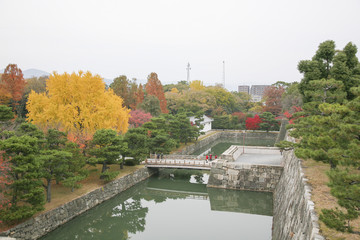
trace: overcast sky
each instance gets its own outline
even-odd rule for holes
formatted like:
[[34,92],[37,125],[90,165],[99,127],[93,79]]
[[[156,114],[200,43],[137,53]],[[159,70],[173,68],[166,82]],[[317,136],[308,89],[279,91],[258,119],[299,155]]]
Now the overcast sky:
[[60,73],[87,70],[111,79],[121,75],[145,80],[150,72],[156,72],[163,84],[186,80],[186,64],[191,63],[190,80],[203,80],[205,85],[213,85],[222,82],[223,68],[222,62],[225,61],[226,87],[230,90],[236,90],[238,85],[271,84],[280,81],[292,82],[302,80],[297,70],[297,64],[300,60],[311,59],[320,43],[330,39],[335,41],[338,49],[342,49],[350,40],[360,48],[360,0],[257,0],[221,0],[217,1],[205,0],[63,0],[0,0],[0,69],[5,67],[10,63],[15,63],[23,70],[34,68],[49,72],[56,71]]

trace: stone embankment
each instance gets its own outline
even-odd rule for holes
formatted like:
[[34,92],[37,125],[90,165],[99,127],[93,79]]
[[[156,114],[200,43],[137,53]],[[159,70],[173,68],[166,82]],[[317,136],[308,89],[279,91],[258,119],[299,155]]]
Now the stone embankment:
[[289,239],[304,240],[321,240],[325,239],[319,234],[318,218],[314,210],[314,203],[310,200],[311,193],[311,189],[306,180],[303,173],[300,160],[295,155],[293,151],[284,152],[284,170],[279,182],[275,190],[274,195],[273,224],[272,239],[291,240]]
[[151,169],[141,168],[133,173],[113,181],[99,188],[61,206],[55,209],[51,210],[32,218],[29,220],[1,234],[7,236],[15,238],[19,240],[28,240],[36,239],[55,229],[56,228],[97,205],[111,198],[138,183],[148,178],[156,171]]
[[263,165],[256,165],[247,163],[235,162],[230,162],[226,160],[219,160],[216,162],[214,162],[212,166],[208,183],[208,187],[243,190],[256,191],[273,192],[279,180],[283,170],[283,167],[279,166]]

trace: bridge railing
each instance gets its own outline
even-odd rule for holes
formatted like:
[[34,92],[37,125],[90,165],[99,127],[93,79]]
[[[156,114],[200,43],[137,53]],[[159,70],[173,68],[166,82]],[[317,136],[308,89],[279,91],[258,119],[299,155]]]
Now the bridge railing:
[[181,166],[196,167],[200,167],[211,168],[211,161],[202,160],[196,159],[164,159],[150,158],[145,160],[145,165],[158,165],[167,166],[165,165],[172,166]]
[[[172,154],[168,155],[154,154],[150,154],[150,159],[183,159],[200,160],[206,160],[206,156],[188,155],[180,155]],[[212,158],[212,160],[215,160],[215,155],[213,155]],[[209,157],[210,159],[210,156]]]

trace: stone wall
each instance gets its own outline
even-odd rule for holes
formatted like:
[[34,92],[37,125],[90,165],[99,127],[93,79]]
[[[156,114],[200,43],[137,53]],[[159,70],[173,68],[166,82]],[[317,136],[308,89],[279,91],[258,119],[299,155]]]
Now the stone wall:
[[[238,212],[252,214],[269,216],[273,216],[273,194],[269,192],[242,191],[224,189],[214,188],[207,188],[207,192],[208,192],[211,210],[215,211]],[[236,238],[234,235],[234,239]]]
[[51,231],[75,217],[90,209],[106,200],[111,198],[123,191],[151,176],[156,171],[154,170],[145,168],[141,168],[134,173],[113,181],[100,188],[65,204],[57,208],[44,213],[32,218],[29,220],[3,233],[6,236],[13,237],[17,239],[36,239]]
[[176,153],[178,155],[189,155],[201,148],[213,142],[221,137],[221,132],[216,132],[216,133],[209,136],[201,140],[197,141],[197,142],[186,147]]
[[[192,144],[177,152],[176,154],[183,155],[189,155],[198,150],[204,147],[221,138],[226,139],[243,138],[244,133],[243,132],[243,131],[230,130],[226,130],[220,131],[212,130],[217,132],[203,139],[196,142],[196,143]],[[279,132],[275,132],[255,131],[257,132],[252,131],[248,131],[244,134],[246,134],[246,139],[252,138],[259,139],[276,139],[278,136]]]
[[284,172],[275,190],[274,195],[273,226],[272,239],[279,239],[283,240],[294,239],[301,240],[324,239],[319,233],[318,219],[314,210],[314,203],[310,200],[311,192],[311,187],[307,184],[302,171],[301,162],[295,155],[293,151],[284,152],[284,159],[285,163],[284,168]]
[[237,162],[230,162],[226,160],[218,160],[212,164],[212,166],[208,183],[208,187],[244,190],[257,191],[273,192],[279,180],[283,170],[283,167],[279,166],[275,166],[257,165],[250,164]]
[[[279,133],[278,131],[272,131],[268,132],[264,131],[246,131],[246,138],[251,138],[270,139],[276,139]],[[243,132],[242,130],[234,131],[235,130],[228,131],[224,130],[226,131],[220,131],[221,135],[220,137],[225,138],[242,138],[244,133]]]

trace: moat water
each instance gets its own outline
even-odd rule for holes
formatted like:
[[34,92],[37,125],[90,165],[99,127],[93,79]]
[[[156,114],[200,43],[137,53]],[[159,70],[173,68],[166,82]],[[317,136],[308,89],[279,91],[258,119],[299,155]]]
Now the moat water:
[[272,193],[253,192],[207,188],[208,172],[192,170],[165,170],[147,180],[140,183],[68,222],[42,238],[42,240],[89,239],[138,239],[145,240],[174,239],[205,239],[210,240],[239,238],[255,240],[271,239],[272,217],[272,208],[273,204]]
[[[212,240],[237,238],[238,239],[264,240],[271,239],[273,198],[272,193],[254,192],[207,188],[208,172],[192,170],[163,170],[156,175],[138,184],[68,222],[42,238],[42,240],[107,239],[157,240],[168,239],[176,240],[191,239],[201,239]],[[219,155],[232,145],[243,145],[243,139],[237,139],[225,140],[221,139],[194,153],[195,155],[206,154]],[[275,140],[246,139],[245,145],[270,146],[274,145]]]

